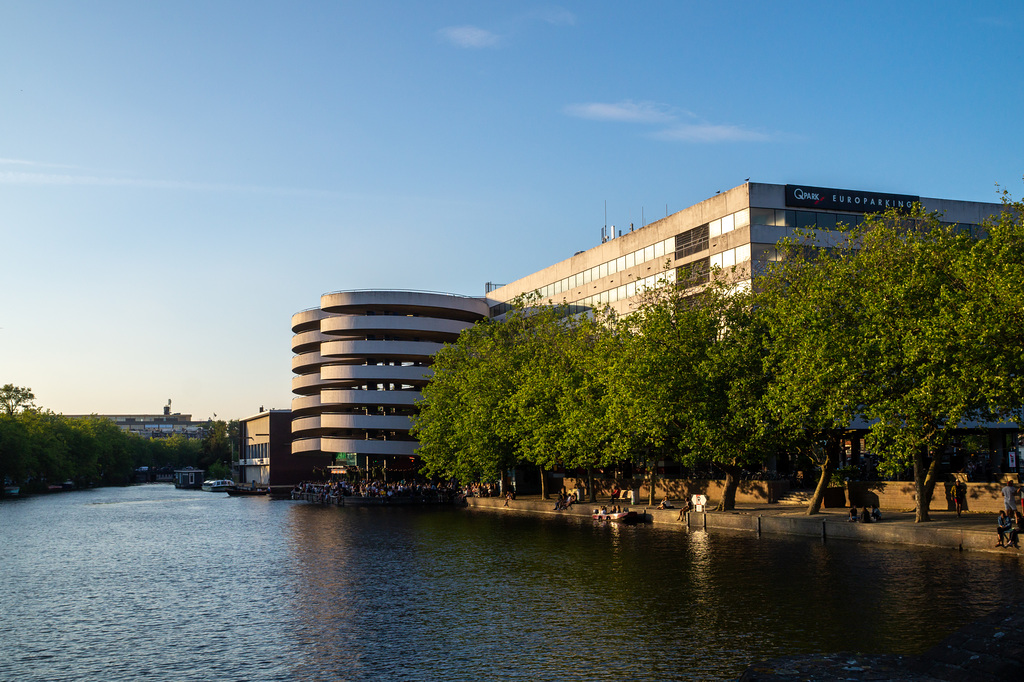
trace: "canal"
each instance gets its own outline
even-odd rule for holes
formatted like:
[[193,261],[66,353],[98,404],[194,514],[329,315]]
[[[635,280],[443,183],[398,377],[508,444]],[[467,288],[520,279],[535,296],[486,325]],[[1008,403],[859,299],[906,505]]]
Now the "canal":
[[449,509],[320,507],[149,485],[63,493],[0,503],[0,544],[3,548],[0,633],[0,679],[37,680],[479,680],[646,680],[735,679],[751,661],[792,653],[858,650],[877,653],[919,653],[965,623],[1024,596],[1024,582],[1017,558],[820,540],[600,524],[582,518],[532,516]]

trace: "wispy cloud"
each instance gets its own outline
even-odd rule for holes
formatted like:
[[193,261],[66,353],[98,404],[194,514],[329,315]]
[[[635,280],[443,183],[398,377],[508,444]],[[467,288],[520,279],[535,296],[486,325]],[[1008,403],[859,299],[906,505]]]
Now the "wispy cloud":
[[[699,122],[695,114],[655,102],[627,100],[613,103],[593,102],[567,105],[563,110],[567,115],[590,120],[658,125],[663,128],[648,135],[655,139],[682,142],[715,143],[728,142],[764,142],[774,140],[778,136],[736,125]],[[689,119],[683,122],[681,118]]]
[[774,139],[771,135],[739,126],[723,124],[680,124],[652,134],[655,139],[674,141],[711,143],[722,142],[766,142]]
[[573,26],[576,22],[576,15],[562,7],[552,6],[529,11],[504,21],[504,30],[498,32],[473,25],[460,25],[441,28],[437,33],[442,40],[456,47],[470,49],[496,48],[506,44],[511,36],[539,23],[557,26]]
[[628,100],[623,102],[613,103],[590,103],[572,104],[565,107],[564,112],[571,116],[593,120],[621,122],[648,123],[667,123],[677,119],[664,105],[651,102],[635,102]]
[[23,166],[42,168],[80,169],[82,167],[73,165],[49,163],[20,159],[0,158],[0,166],[6,165]]
[[335,192],[298,188],[259,186],[227,183],[201,183],[186,181],[174,181],[139,179],[79,174],[44,173],[19,171],[0,171],[0,184],[13,185],[58,186],[127,187],[150,189],[199,191],[260,193],[285,195],[324,196],[334,195]]
[[438,33],[442,39],[456,47],[474,49],[488,48],[498,46],[500,42],[499,36],[487,30],[474,26],[465,25],[442,28]]

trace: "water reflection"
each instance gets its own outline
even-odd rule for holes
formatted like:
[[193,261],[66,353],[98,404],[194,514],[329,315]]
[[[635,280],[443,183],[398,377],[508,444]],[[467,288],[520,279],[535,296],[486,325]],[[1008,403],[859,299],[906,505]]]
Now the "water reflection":
[[1023,595],[1018,560],[919,548],[912,550],[817,540],[594,523],[588,519],[446,510],[328,508],[148,487],[64,494],[0,505],[0,543],[7,548],[0,599],[0,679],[248,679],[252,680],[503,679],[734,679],[750,661],[788,653],[849,650],[914,653],[923,650],[966,621]]

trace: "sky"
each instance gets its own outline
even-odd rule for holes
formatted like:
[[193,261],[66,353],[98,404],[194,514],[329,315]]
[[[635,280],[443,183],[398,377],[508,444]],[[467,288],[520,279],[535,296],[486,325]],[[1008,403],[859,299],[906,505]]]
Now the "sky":
[[482,296],[486,282],[507,283],[598,244],[604,224],[638,227],[745,182],[789,183],[995,202],[1000,188],[1024,196],[1024,4],[1016,2],[570,2],[422,2],[102,1],[0,0],[0,383],[32,388],[39,406],[64,414],[156,413],[166,404],[197,419],[233,419],[291,405],[291,314],[318,306],[322,293],[355,289],[414,289]]

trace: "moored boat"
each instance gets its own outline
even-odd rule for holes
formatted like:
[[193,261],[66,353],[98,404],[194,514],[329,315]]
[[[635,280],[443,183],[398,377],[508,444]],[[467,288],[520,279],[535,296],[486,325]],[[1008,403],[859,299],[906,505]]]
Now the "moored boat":
[[15,497],[20,495],[20,486],[12,485],[6,485],[3,489],[4,496]]
[[600,520],[617,522],[622,523],[635,523],[639,521],[640,517],[637,512],[628,510],[611,512],[599,510],[595,510],[591,517],[595,520]]
[[233,487],[226,490],[229,496],[264,496],[268,494],[268,488],[246,487]]
[[224,479],[211,479],[209,480],[203,481],[201,489],[208,492],[225,492],[234,487],[234,483],[232,480]]

